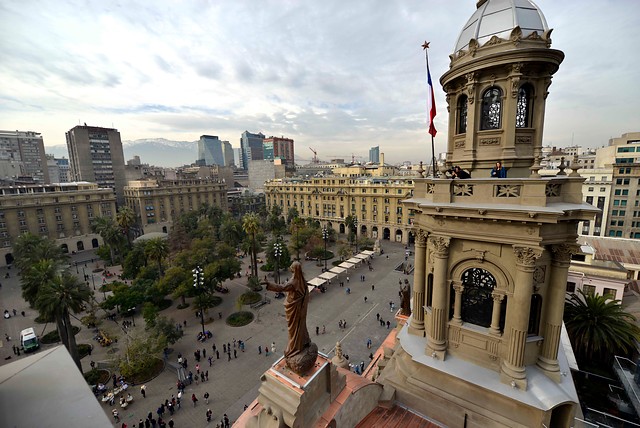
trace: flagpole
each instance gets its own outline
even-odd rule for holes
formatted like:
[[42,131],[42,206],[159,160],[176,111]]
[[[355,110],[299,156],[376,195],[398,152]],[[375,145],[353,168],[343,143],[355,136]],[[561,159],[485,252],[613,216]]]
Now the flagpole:
[[432,174],[433,178],[436,178],[436,167],[435,148],[434,139],[436,131],[433,121],[435,114],[435,101],[433,93],[433,87],[432,83],[429,69],[428,52],[427,50],[429,47],[430,42],[425,41],[422,45],[422,47],[425,52],[425,57],[427,73],[427,80],[429,88],[428,99],[430,106],[428,113],[429,121],[429,131],[428,131],[431,136],[432,164]]

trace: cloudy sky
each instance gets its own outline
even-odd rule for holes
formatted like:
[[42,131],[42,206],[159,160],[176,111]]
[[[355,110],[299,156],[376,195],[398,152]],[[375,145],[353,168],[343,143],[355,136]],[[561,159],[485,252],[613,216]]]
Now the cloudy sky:
[[[430,156],[430,138],[425,129],[425,57],[420,45],[426,39],[432,43],[429,50],[431,73],[436,86],[437,124],[436,152],[445,150],[447,114],[444,94],[437,80],[448,69],[449,57],[461,28],[475,10],[475,0],[197,0],[111,1],[24,0],[0,2],[0,129],[41,131],[47,146],[64,144],[64,133],[79,123],[118,128],[124,140],[160,137],[191,142],[204,133],[217,135],[238,147],[243,130],[293,138],[300,157],[311,157],[308,145],[318,150],[319,158],[368,156],[368,148],[379,144],[388,162],[427,160]],[[640,14],[640,0],[599,0],[579,1],[537,0],[553,32],[553,47],[565,51],[566,59],[553,80],[547,104],[544,144],[560,146],[579,144],[592,147],[606,145],[608,138],[640,129],[638,106],[640,96],[637,18]]]

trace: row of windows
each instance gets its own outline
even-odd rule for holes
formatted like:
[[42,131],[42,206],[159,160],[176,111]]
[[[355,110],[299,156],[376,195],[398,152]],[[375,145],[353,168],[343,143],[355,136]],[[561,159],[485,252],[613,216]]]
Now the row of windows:
[[[481,98],[480,130],[484,130],[501,129],[502,104],[503,92],[501,88],[497,87],[491,87],[484,91]],[[518,93],[516,108],[516,128],[524,128],[531,127],[532,114],[533,110],[533,87],[528,83],[521,86]],[[457,109],[456,134],[466,133],[467,129],[468,103],[468,97],[462,94],[457,101]]]
[[620,153],[621,153],[640,152],[640,146],[638,147],[618,147],[617,152]]

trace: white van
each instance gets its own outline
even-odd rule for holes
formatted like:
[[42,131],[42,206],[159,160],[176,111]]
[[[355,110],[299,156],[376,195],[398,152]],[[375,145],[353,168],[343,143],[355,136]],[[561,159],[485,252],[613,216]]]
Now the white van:
[[39,342],[37,337],[33,328],[28,328],[21,331],[20,338],[21,347],[23,348],[24,352],[28,352],[33,351],[39,348]]

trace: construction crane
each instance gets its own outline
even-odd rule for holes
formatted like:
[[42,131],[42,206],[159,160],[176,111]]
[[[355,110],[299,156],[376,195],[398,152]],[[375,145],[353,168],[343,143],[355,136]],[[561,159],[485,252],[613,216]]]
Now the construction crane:
[[312,159],[312,163],[316,164],[320,162],[319,161],[317,155],[317,151],[310,147],[309,148],[314,154],[313,158]]

